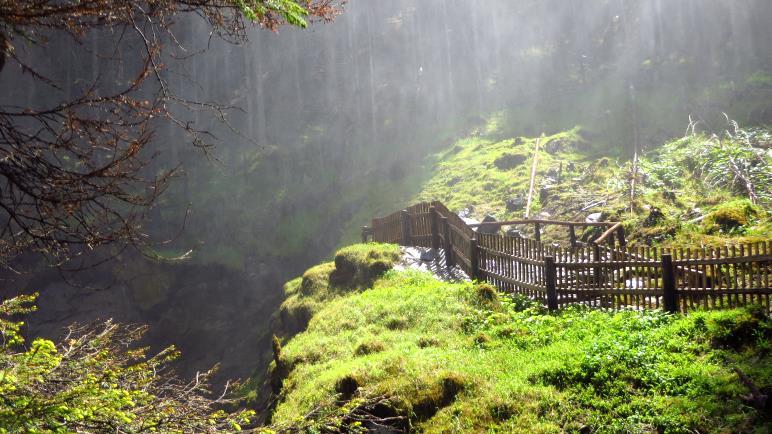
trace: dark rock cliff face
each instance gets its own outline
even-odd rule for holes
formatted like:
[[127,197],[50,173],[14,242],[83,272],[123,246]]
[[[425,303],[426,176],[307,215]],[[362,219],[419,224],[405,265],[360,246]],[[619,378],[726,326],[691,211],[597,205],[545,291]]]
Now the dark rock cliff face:
[[78,280],[89,287],[74,286],[62,281],[58,274],[50,272],[39,274],[22,285],[26,291],[40,291],[38,310],[25,319],[28,336],[46,336],[54,338],[62,336],[67,325],[74,323],[87,324],[97,320],[113,319],[123,323],[146,324],[150,326],[144,341],[154,351],[173,344],[182,351],[183,357],[176,365],[178,372],[187,378],[220,362],[220,370],[215,380],[218,384],[229,378],[247,378],[256,366],[264,364],[265,353],[269,346],[265,326],[282,299],[281,284],[283,276],[292,272],[291,264],[274,264],[263,266],[263,273],[251,275],[229,269],[221,265],[163,264],[149,263],[144,270],[137,266],[137,273],[119,269],[138,264],[123,262],[115,264],[97,275],[92,274]]

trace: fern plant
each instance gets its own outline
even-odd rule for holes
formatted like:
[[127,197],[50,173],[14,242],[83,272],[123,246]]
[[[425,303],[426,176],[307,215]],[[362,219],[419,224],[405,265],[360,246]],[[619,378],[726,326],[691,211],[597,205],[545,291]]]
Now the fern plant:
[[258,20],[270,14],[276,14],[289,24],[303,28],[307,27],[307,22],[305,18],[308,16],[308,11],[298,3],[292,0],[234,0],[235,4],[241,10],[245,17],[253,21]]

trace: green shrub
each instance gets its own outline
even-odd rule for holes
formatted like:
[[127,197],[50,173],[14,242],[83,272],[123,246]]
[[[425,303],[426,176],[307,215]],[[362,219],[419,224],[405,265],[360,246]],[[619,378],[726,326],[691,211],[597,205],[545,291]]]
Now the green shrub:
[[720,232],[729,234],[734,233],[742,233],[749,224],[759,215],[761,211],[747,199],[741,199],[728,202],[718,206],[711,212],[707,216],[703,221],[703,226],[707,234],[708,233]]
[[497,310],[500,306],[499,294],[497,288],[487,283],[479,283],[473,286],[473,291],[474,303],[478,306],[490,310]]
[[20,333],[21,323],[10,320],[13,316],[32,313],[37,295],[16,297],[0,302],[0,433],[133,432],[152,430],[156,432],[232,432],[241,430],[240,424],[250,423],[254,412],[245,410],[224,410],[225,404],[232,403],[227,399],[210,395],[208,383],[213,371],[198,374],[195,381],[188,382],[173,375],[169,365],[180,353],[173,347],[166,348],[154,356],[146,356],[146,349],[137,346],[147,328],[121,325],[110,321],[85,327],[71,325],[66,341],[56,344],[48,339],[38,338],[33,340],[29,348],[23,348],[24,340]]

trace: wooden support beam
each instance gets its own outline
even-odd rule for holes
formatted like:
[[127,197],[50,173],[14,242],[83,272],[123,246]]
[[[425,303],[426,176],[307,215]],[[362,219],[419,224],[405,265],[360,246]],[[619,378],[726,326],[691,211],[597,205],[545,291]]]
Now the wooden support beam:
[[543,225],[552,225],[569,226],[573,225],[579,227],[611,227],[617,224],[617,222],[593,222],[571,221],[565,221],[542,219],[520,219],[516,220],[511,220],[491,222],[484,222],[468,224],[470,228],[486,226],[497,226],[514,225],[539,223]]
[[556,286],[556,266],[554,257],[550,256],[544,257],[544,271],[546,291],[548,310],[553,311],[558,310],[558,302]]
[[663,285],[663,306],[665,311],[671,313],[676,313],[679,311],[678,302],[678,295],[676,286],[675,271],[671,254],[663,254],[661,257],[661,262]]
[[438,219],[439,215],[435,207],[431,206],[429,209],[430,217],[431,239],[431,243],[432,249],[437,249],[440,247],[439,226]]
[[[596,287],[600,287],[601,281],[601,270],[600,266],[594,266],[594,278]],[[593,261],[599,264],[600,260],[600,245],[596,243],[593,243]]]
[[447,217],[441,215],[441,228],[443,232],[443,248],[445,256],[446,268],[451,269],[455,265],[455,261],[453,249],[451,240],[450,227]]
[[[609,238],[613,238],[613,234],[618,230],[618,228],[622,227],[622,222],[615,222],[612,226],[607,229],[601,236],[594,240],[594,244],[600,244],[605,241]],[[612,246],[614,244],[609,244]]]
[[401,213],[402,242],[402,245],[406,246],[410,246],[412,241],[411,233],[410,216],[408,210],[402,210]]
[[572,223],[571,225],[567,226],[569,227],[569,236],[570,244],[571,248],[576,248],[577,246],[577,241],[575,227]]
[[470,280],[475,281],[480,280],[479,263],[479,249],[478,242],[476,238],[471,238],[470,243]]

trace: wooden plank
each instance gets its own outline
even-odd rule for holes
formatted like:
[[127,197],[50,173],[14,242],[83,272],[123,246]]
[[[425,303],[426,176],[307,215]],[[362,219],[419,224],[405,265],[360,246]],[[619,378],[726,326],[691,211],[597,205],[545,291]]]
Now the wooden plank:
[[499,258],[503,258],[510,261],[518,261],[529,264],[537,265],[541,265],[543,261],[537,259],[533,259],[522,257],[517,256],[487,247],[479,246],[477,247],[481,250],[484,250],[490,257]]
[[726,294],[738,295],[755,293],[764,294],[768,294],[772,293],[772,288],[766,287],[751,287],[747,288],[722,289],[708,288],[700,288],[678,289],[679,294],[702,294],[709,293],[715,295],[728,295]]
[[471,238],[469,245],[469,252],[470,274],[469,276],[472,281],[481,280],[480,277],[479,256],[478,253],[479,249],[478,246],[478,242],[476,238]]
[[751,262],[772,262],[772,255],[766,254],[751,254],[745,256],[739,255],[734,257],[710,258],[700,258],[688,259],[674,260],[673,264],[677,266],[686,266],[684,267],[717,264],[737,264]]
[[538,285],[525,281],[514,279],[488,271],[480,271],[484,274],[491,275],[498,279],[509,282],[518,287],[526,288],[534,291],[541,292],[545,291],[545,287]]
[[661,260],[662,270],[664,305],[664,310],[667,312],[674,313],[678,311],[678,296],[675,277],[675,270],[672,263],[672,254],[663,254]]
[[554,311],[558,309],[558,304],[556,286],[556,270],[554,257],[549,256],[544,258],[545,290],[546,290],[547,304],[549,310]]
[[563,226],[594,227],[610,227],[615,225],[620,222],[595,222],[573,221],[564,221],[544,219],[520,219],[516,220],[509,220],[493,222],[484,222],[469,224],[468,226],[471,228],[486,226],[500,226],[523,225],[534,224]]
[[[740,281],[738,277],[737,263],[730,264],[732,268],[733,288],[740,288]],[[731,256],[736,259],[737,253],[735,245],[731,245]],[[735,295],[732,306],[739,306],[739,296]],[[731,301],[731,295],[730,298]]]

